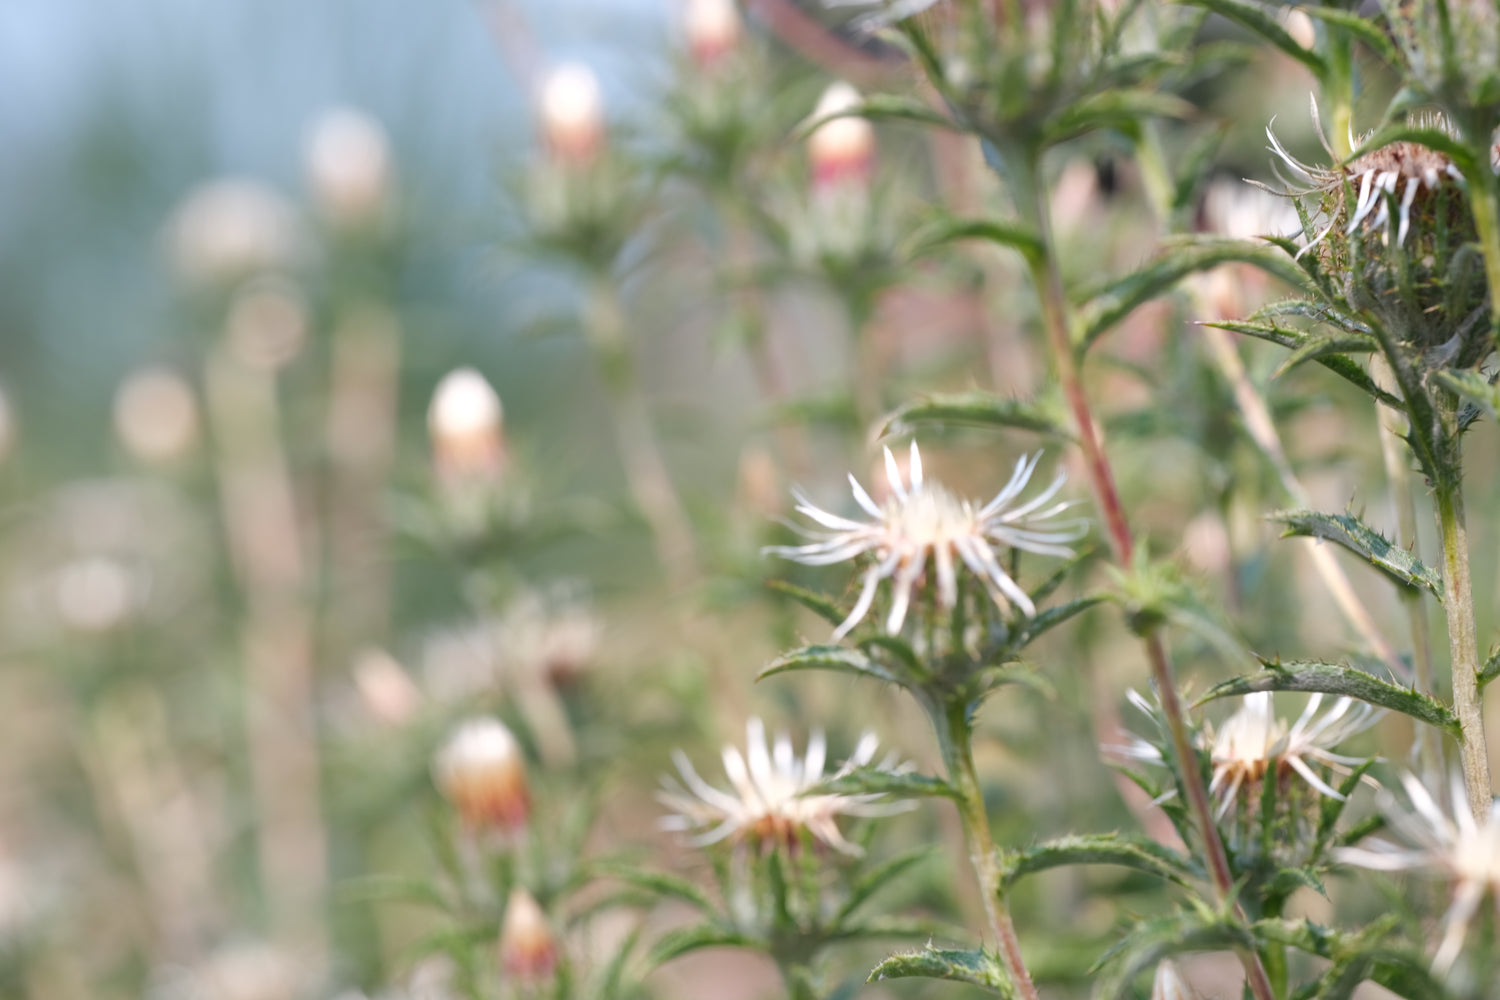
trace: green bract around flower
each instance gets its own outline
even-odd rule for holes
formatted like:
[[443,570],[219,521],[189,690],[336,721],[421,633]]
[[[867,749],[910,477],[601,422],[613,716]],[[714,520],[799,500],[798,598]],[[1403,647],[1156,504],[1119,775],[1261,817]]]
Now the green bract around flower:
[[[798,847],[803,829],[828,846],[848,855],[860,855],[862,849],[845,839],[835,823],[839,815],[873,817],[889,815],[913,808],[911,802],[885,802],[876,794],[804,794],[823,782],[826,746],[822,733],[815,730],[808,740],[805,759],[797,759],[788,735],[779,734],[773,749],[768,746],[764,724],[758,717],[748,720],[746,753],[731,745],[723,750],[723,763],[733,791],[720,790],[700,778],[685,754],[677,750],[673,756],[683,782],[665,776],[657,799],[676,812],[661,821],[665,830],[702,831],[691,840],[695,846],[704,846],[728,839],[767,846]],[[842,776],[871,763],[879,742],[872,732],[863,735],[853,755],[830,779]],[[879,765],[879,769],[899,772],[906,768],[890,756]]]
[[825,528],[805,531],[814,541],[807,545],[771,547],[765,551],[810,565],[830,565],[869,553],[875,558],[864,573],[861,593],[851,613],[833,634],[836,640],[848,634],[870,611],[880,580],[889,578],[894,582],[886,630],[893,634],[901,630],[915,590],[932,562],[940,605],[952,609],[958,598],[956,570],[959,561],[973,573],[1002,608],[1011,602],[1029,616],[1037,612],[1031,599],[1002,567],[994,546],[999,545],[1040,554],[1067,557],[1073,554],[1066,544],[1083,538],[1089,526],[1081,517],[1058,522],[1045,529],[1036,526],[1070,508],[1072,501],[1053,502],[1067,478],[1061,471],[1047,488],[1029,500],[1018,502],[1042,454],[1020,458],[1008,483],[987,505],[956,497],[940,484],[925,480],[917,444],[911,443],[909,485],[904,482],[893,454],[884,450],[890,496],[879,506],[851,474],[849,478],[855,501],[873,520],[856,522],[821,509],[797,492],[798,511]]
[[1483,823],[1476,821],[1465,806],[1466,796],[1461,777],[1453,776],[1451,794],[1455,814],[1450,818],[1415,775],[1403,775],[1403,784],[1415,813],[1389,807],[1385,811],[1389,827],[1414,846],[1404,847],[1381,840],[1369,841],[1369,848],[1343,848],[1335,856],[1342,863],[1386,872],[1417,871],[1448,880],[1454,885],[1454,895],[1443,921],[1443,937],[1433,963],[1435,971],[1446,973],[1460,954],[1467,927],[1486,895],[1500,914],[1500,802],[1494,802]]

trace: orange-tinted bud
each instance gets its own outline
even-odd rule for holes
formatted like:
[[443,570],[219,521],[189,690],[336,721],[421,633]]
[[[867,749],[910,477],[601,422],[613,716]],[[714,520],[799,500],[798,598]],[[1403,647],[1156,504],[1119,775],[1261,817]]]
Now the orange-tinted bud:
[[559,955],[558,943],[538,903],[528,891],[519,887],[512,890],[507,905],[499,942],[499,955],[502,968],[507,975],[521,981],[532,983],[548,979],[553,975],[557,967]]
[[560,164],[574,167],[587,165],[601,153],[605,145],[605,124],[601,91],[596,77],[588,67],[577,63],[565,63],[551,70],[543,80],[539,101],[540,124],[542,139],[551,157]]
[[386,209],[391,187],[391,167],[388,137],[380,123],[365,113],[347,108],[337,108],[322,114],[309,133],[304,152],[305,172],[313,199],[320,211],[334,224],[346,227],[359,227],[378,221]]
[[503,473],[505,462],[502,403],[498,395],[483,375],[473,368],[463,367],[448,373],[437,385],[428,412],[428,426],[437,472],[440,478],[449,483],[497,481]]
[[734,0],[686,0],[683,24],[688,47],[694,61],[700,68],[707,69],[715,65],[737,46],[742,32],[742,22]]
[[509,728],[493,718],[482,718],[463,723],[439,752],[434,763],[434,777],[439,788],[467,825],[475,829],[515,834],[523,831],[531,810],[522,750]]
[[[867,184],[873,169],[875,141],[873,125],[864,118],[848,116],[825,121],[813,130],[807,141],[814,186],[819,189],[851,183]],[[858,92],[847,83],[837,82],[826,88],[811,117],[816,121],[859,107],[863,101]]]

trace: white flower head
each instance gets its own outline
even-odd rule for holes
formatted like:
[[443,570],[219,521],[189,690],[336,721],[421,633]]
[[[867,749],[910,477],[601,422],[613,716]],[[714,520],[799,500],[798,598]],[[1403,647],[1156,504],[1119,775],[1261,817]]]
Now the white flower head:
[[1468,926],[1486,895],[1500,917],[1500,801],[1492,802],[1488,815],[1480,822],[1470,814],[1461,776],[1453,774],[1450,790],[1453,816],[1441,808],[1416,776],[1408,774],[1401,778],[1414,812],[1405,812],[1389,801],[1384,810],[1392,830],[1413,846],[1405,847],[1383,840],[1371,840],[1365,848],[1340,848],[1335,854],[1336,860],[1346,864],[1385,872],[1414,871],[1445,880],[1453,884],[1453,899],[1443,918],[1443,935],[1432,966],[1437,973],[1447,974],[1460,953]]
[[1331,748],[1369,727],[1378,716],[1372,706],[1347,697],[1339,698],[1327,712],[1317,718],[1323,695],[1313,694],[1300,717],[1290,727],[1275,714],[1269,691],[1246,695],[1243,706],[1215,733],[1207,732],[1213,769],[1209,792],[1219,797],[1217,816],[1222,817],[1231,807],[1241,789],[1255,789],[1268,770],[1275,768],[1279,774],[1294,772],[1319,794],[1338,799],[1344,797],[1313,769],[1314,763],[1343,774],[1363,760],[1333,753]]
[[822,527],[803,532],[814,541],[805,545],[771,547],[765,551],[810,565],[830,565],[870,553],[874,558],[864,575],[861,593],[851,613],[833,634],[836,640],[848,634],[869,612],[880,580],[890,578],[894,585],[886,629],[893,634],[901,630],[915,589],[932,561],[940,605],[950,609],[958,602],[957,569],[960,562],[976,576],[1001,608],[1012,603],[1028,616],[1036,614],[1034,602],[1001,565],[996,545],[1062,558],[1074,554],[1066,545],[1083,537],[1089,528],[1086,519],[1076,518],[1038,527],[1070,507],[1073,501],[1054,501],[1067,477],[1061,471],[1047,488],[1024,502],[1020,498],[1042,454],[1020,458],[1007,485],[984,505],[955,496],[939,483],[925,479],[917,444],[911,443],[908,483],[904,481],[892,451],[884,450],[890,495],[878,506],[851,473],[849,478],[855,501],[872,520],[858,522],[821,509],[797,492],[798,511]]
[[[824,844],[846,854],[859,856],[861,849],[844,838],[835,822],[840,815],[878,817],[909,810],[913,803],[884,801],[878,794],[803,794],[825,781],[826,744],[822,732],[814,731],[808,741],[804,759],[797,759],[790,738],[784,733],[769,747],[763,722],[754,716],[748,721],[746,753],[731,745],[723,750],[723,767],[733,789],[728,792],[704,782],[681,750],[672,754],[682,780],[666,776],[657,799],[675,812],[662,820],[663,829],[687,832],[698,831],[690,843],[702,847],[722,840],[751,841],[767,846],[783,845],[795,850],[803,829]],[[874,733],[865,733],[849,760],[828,778],[837,778],[872,763],[879,742]],[[889,755],[877,767],[898,773],[908,768]]]

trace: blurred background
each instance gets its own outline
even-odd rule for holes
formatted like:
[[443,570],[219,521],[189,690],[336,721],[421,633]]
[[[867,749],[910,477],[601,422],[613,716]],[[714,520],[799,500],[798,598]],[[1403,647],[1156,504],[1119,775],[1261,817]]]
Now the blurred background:
[[[0,12],[0,991],[3,998],[483,996],[501,908],[460,891],[478,861],[430,763],[463,718],[494,714],[517,732],[531,778],[531,885],[584,969],[630,943],[629,926],[672,926],[673,911],[612,921],[572,895],[591,879],[581,859],[616,855],[698,873],[702,865],[660,832],[653,790],[680,745],[717,781],[716,751],[758,713],[804,740],[821,727],[840,761],[868,727],[905,758],[932,762],[923,719],[889,694],[843,681],[751,682],[774,653],[827,628],[762,586],[776,575],[843,597],[846,577],[762,561],[761,546],[786,541],[791,485],[841,511],[847,471],[873,483],[875,419],[916,392],[981,387],[1027,396],[1044,380],[1026,287],[1009,263],[987,253],[916,254],[930,211],[1005,212],[974,148],[899,123],[811,141],[804,126],[835,80],[910,88],[910,75],[891,51],[842,29],[848,13],[759,2],[745,25],[693,19],[677,0],[320,0],[5,0]],[[1307,568],[1258,516],[1286,500],[1231,413],[1229,388],[1197,352],[1189,319],[1250,307],[1266,290],[1246,276],[1135,313],[1095,372],[1140,526],[1226,606],[1251,649],[1340,655],[1354,640]],[[1149,258],[1164,231],[1267,232],[1267,214],[1234,222],[1244,176],[1268,177],[1263,124],[1280,112],[1288,144],[1317,158],[1299,67],[1210,23],[1200,42],[1224,45],[1225,60],[1176,82],[1201,113],[1163,134],[1178,184],[1171,220],[1153,220],[1130,145],[1106,134],[1079,141],[1052,164],[1057,225],[1079,290]],[[1119,628],[1100,615],[1055,649],[1057,699],[1024,694],[988,709],[986,759],[998,832],[1017,841],[1131,821],[1095,748],[1143,670]],[[1368,485],[1385,477],[1373,415],[1331,380],[1302,369],[1285,378],[1289,450],[1322,508],[1370,502],[1372,522],[1395,523]],[[1085,992],[1088,961],[1115,926],[1098,884],[1071,873],[1019,897],[1023,926],[1067,929],[1029,939],[1040,975]],[[1019,455],[1049,441],[960,432],[943,436],[929,463],[958,488],[989,497]],[[774,996],[775,969],[719,951],[711,966],[676,962],[631,995]],[[937,857],[892,902],[958,922],[977,908]],[[898,844],[961,845],[952,816],[930,809],[888,821]],[[1213,639],[1188,636],[1181,654],[1208,682],[1229,672]],[[1158,906],[1128,881],[1103,883],[1103,895]],[[1250,351],[1251,374],[1267,385],[1278,357]],[[1373,585],[1365,596],[1395,621],[1392,598]],[[862,971],[888,949],[872,945],[848,963]],[[588,66],[594,83],[556,74],[563,65]]]

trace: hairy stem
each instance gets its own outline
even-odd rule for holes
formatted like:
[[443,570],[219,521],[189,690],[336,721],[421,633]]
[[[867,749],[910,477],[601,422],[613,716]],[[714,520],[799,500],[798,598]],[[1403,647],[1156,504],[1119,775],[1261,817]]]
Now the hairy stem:
[[1038,1000],[1038,993],[1022,958],[1019,941],[1005,898],[982,791],[972,756],[972,731],[966,704],[958,703],[931,708],[949,779],[960,794],[958,805],[980,890],[987,920],[995,935],[999,956],[1022,1000]]
[[1435,499],[1444,555],[1444,606],[1448,624],[1454,705],[1461,729],[1460,747],[1464,780],[1470,808],[1480,823],[1489,815],[1492,798],[1491,782],[1478,679],[1479,663],[1471,587],[1466,525],[1461,487],[1454,476],[1452,481],[1441,482],[1435,486]]
[[[1033,281],[1039,296],[1046,334],[1060,382],[1077,429],[1078,440],[1116,562],[1127,569],[1134,558],[1133,541],[1108,457],[1105,453],[1082,380],[1069,331],[1068,308],[1052,247],[1045,190],[1036,182],[1035,160],[1015,180],[1015,202],[1024,219],[1033,226],[1043,249],[1029,258]],[[1233,880],[1191,740],[1164,641],[1155,629],[1142,635],[1152,675],[1171,734],[1174,752],[1193,814],[1201,833],[1208,868],[1219,901],[1232,897]],[[1260,957],[1251,950],[1241,955],[1248,983],[1256,1000],[1275,1000]]]

